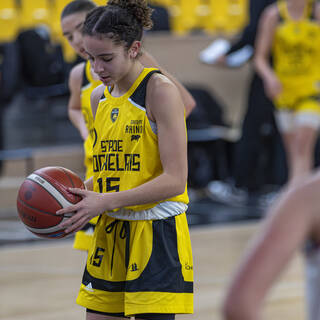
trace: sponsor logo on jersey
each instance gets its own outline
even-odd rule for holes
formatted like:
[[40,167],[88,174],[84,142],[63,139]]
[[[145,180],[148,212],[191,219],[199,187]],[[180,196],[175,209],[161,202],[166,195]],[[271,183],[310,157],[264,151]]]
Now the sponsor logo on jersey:
[[131,141],[138,141],[139,140],[141,136],[139,135],[131,135]]

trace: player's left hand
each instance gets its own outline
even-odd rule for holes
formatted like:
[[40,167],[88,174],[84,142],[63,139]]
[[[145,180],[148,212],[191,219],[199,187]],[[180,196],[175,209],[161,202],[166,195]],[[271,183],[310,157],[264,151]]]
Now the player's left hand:
[[72,217],[67,220],[63,223],[61,225],[65,230],[66,233],[70,233],[75,232],[80,230],[94,217],[100,214],[105,211],[103,197],[103,195],[99,193],[82,189],[76,188],[69,188],[68,190],[72,193],[81,197],[82,197],[82,200],[75,204],[57,211],[56,214],[60,215],[73,213]]

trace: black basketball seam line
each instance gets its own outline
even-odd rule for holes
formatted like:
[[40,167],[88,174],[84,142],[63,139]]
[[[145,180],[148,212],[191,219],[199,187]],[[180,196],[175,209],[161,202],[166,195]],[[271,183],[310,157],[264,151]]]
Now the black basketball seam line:
[[[42,184],[41,184],[38,182],[29,178],[28,176],[26,179],[27,180],[28,180],[32,181],[36,183],[49,193],[58,203],[62,208],[64,208],[60,201],[58,201],[49,191],[44,188],[43,188]],[[43,177],[39,174],[34,174],[39,176],[43,179],[49,184],[64,198],[65,198],[63,194],[57,189],[56,189],[54,185],[53,185]],[[64,200],[68,201],[70,204],[71,202],[66,199]]]
[[69,176],[67,171],[62,167],[59,167],[64,173],[68,178],[70,181],[72,185],[72,187],[75,187],[73,181]]
[[[34,233],[35,233],[35,231],[31,231],[29,228],[37,229],[41,230],[51,228],[56,227],[64,220],[62,219],[56,224],[55,225],[44,228],[41,228],[41,229],[30,225],[25,222],[24,220],[22,221],[28,229],[29,230]],[[36,208],[34,208],[30,206],[22,200],[20,199],[17,200],[22,203],[24,205],[30,209],[39,211],[41,213],[47,214],[47,215],[59,217],[54,214],[47,212],[44,211]]]
[[[67,170],[65,168],[61,167],[59,167],[65,174],[67,176],[71,183],[73,187],[74,189],[75,187],[75,186],[72,179],[70,177]],[[76,201],[78,197],[79,198],[81,199],[81,197],[77,195],[73,195]]]
[[60,217],[58,216],[54,213],[47,212],[43,210],[36,208],[33,207],[26,202],[19,198],[17,200],[19,201],[28,207],[28,208],[39,211],[39,212],[53,216],[55,216]]

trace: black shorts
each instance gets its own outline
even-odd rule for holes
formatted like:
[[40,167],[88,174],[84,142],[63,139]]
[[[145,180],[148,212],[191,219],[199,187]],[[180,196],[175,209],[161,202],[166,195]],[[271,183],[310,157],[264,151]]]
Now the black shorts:
[[[136,315],[136,319],[156,320],[174,320],[175,318],[175,314],[166,314],[152,313],[146,314],[148,313],[144,314],[140,314]],[[89,309],[87,309],[87,312],[91,313],[95,313],[108,316],[119,317],[125,317],[127,316],[124,316],[124,313],[106,313],[93,310]],[[131,317],[127,317],[128,318],[130,318]]]

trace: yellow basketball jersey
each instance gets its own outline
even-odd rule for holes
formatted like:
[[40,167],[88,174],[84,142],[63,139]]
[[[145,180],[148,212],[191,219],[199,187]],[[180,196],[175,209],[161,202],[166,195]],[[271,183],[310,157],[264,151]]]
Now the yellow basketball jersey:
[[280,21],[275,31],[272,54],[275,71],[283,86],[283,94],[298,97],[308,96],[319,92],[319,84],[320,74],[319,70],[320,48],[320,27],[318,22],[313,19],[313,1],[308,1],[305,7],[303,15],[300,20],[293,20],[289,14],[286,1],[279,1],[278,6]]
[[[108,86],[102,98],[99,103],[94,123],[95,133],[95,141],[93,149],[94,187],[94,191],[102,193],[128,190],[136,187],[160,175],[163,171],[160,159],[156,129],[156,124],[147,119],[145,101],[147,83],[152,74],[159,71],[153,68],[145,68],[135,81],[131,87],[125,94],[120,97],[114,97],[110,94]],[[185,193],[164,201],[174,201],[188,203],[187,187]],[[150,203],[150,204],[134,206],[126,209],[137,211],[148,209],[154,207],[158,203]]]
[[92,157],[93,135],[93,117],[92,113],[90,100],[90,96],[92,92],[97,86],[102,83],[98,80],[93,79],[91,72],[91,66],[88,60],[85,67],[82,85],[81,92],[81,108],[85,121],[89,133],[88,137],[84,143],[85,159],[86,175],[86,179],[90,178],[93,174],[92,163]]

